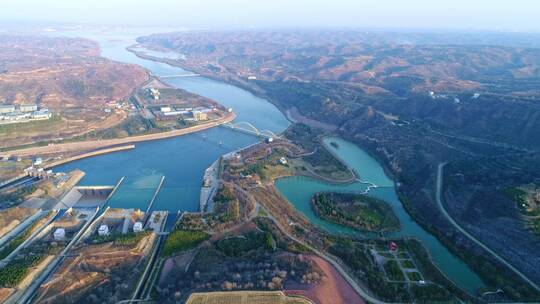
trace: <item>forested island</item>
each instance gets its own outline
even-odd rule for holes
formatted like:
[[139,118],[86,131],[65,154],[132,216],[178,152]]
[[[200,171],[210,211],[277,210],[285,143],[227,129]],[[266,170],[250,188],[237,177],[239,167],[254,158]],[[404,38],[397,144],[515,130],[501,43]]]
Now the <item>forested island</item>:
[[373,232],[389,231],[399,229],[399,220],[394,214],[390,206],[384,201],[365,195],[359,194],[337,193],[318,193],[312,198],[311,205],[315,213],[320,217],[331,222],[356,229]]

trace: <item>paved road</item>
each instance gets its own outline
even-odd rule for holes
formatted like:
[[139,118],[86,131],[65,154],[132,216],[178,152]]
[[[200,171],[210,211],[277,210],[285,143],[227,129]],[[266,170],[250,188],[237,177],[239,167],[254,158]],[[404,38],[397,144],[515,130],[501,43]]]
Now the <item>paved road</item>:
[[279,229],[288,237],[294,241],[299,243],[311,250],[316,254],[331,264],[343,277],[363,299],[370,303],[379,304],[390,304],[387,302],[381,301],[377,299],[372,296],[351,277],[339,263],[329,256],[322,252],[314,248],[308,244],[301,240],[288,233],[288,231],[282,227],[282,226],[263,206],[259,206],[268,214],[267,217],[272,220]]
[[60,153],[75,152],[87,150],[91,150],[118,145],[130,144],[140,142],[156,140],[179,136],[187,134],[201,131],[215,127],[233,121],[236,117],[236,113],[227,113],[226,116],[203,124],[176,130],[128,137],[124,138],[96,140],[62,143],[49,146],[41,146],[1,152],[0,157],[8,155],[25,156],[29,156],[39,154],[45,154]]
[[441,196],[443,180],[443,173],[444,167],[447,163],[440,163],[438,166],[437,174],[436,195],[436,199],[438,206],[443,214],[453,226],[470,239],[489,253],[494,257],[500,262],[512,270],[516,274],[529,284],[539,292],[540,292],[540,287],[521,272],[513,266],[507,261],[480,241],[470,234],[463,228],[448,214],[443,205]]

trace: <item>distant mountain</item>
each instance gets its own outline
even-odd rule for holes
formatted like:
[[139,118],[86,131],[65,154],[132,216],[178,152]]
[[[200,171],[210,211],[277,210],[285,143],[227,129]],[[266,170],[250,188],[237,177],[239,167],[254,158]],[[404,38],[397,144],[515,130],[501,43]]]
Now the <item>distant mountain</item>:
[[[498,265],[451,226],[441,214],[434,200],[435,172],[439,163],[448,162],[446,203],[451,214],[473,234],[494,249],[540,284],[540,256],[540,237],[530,230],[516,210],[516,204],[503,192],[506,188],[523,184],[540,184],[540,112],[540,47],[537,35],[502,33],[399,33],[344,31],[297,31],[265,32],[245,31],[241,32],[197,32],[158,34],[139,38],[138,42],[152,48],[172,50],[184,54],[186,60],[166,61],[198,73],[231,82],[269,99],[284,111],[293,110],[308,118],[335,125],[339,135],[360,145],[384,163],[387,169],[398,181],[401,198],[411,215],[445,242],[451,249],[470,263],[487,280],[494,285],[501,284],[494,272],[510,276],[506,269],[494,271]],[[523,291],[514,290],[513,298],[521,298]],[[525,286],[516,279],[513,288]]]

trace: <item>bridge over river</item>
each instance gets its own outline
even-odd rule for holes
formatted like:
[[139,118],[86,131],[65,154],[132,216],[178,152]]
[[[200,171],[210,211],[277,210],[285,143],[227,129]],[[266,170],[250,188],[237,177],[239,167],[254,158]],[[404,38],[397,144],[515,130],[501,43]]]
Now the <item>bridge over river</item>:
[[231,122],[222,124],[221,126],[234,130],[249,134],[255,135],[262,138],[279,138],[279,136],[275,134],[275,133],[269,130],[260,130],[252,124],[248,122],[242,121],[240,122]]

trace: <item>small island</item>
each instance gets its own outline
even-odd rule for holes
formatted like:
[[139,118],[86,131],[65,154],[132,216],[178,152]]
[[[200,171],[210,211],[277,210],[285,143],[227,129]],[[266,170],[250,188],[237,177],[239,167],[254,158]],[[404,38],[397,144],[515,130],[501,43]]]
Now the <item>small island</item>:
[[377,232],[399,230],[399,221],[388,204],[381,200],[364,195],[358,194],[332,193],[316,193],[311,200],[311,205],[316,215],[324,219],[337,224],[364,231]]

